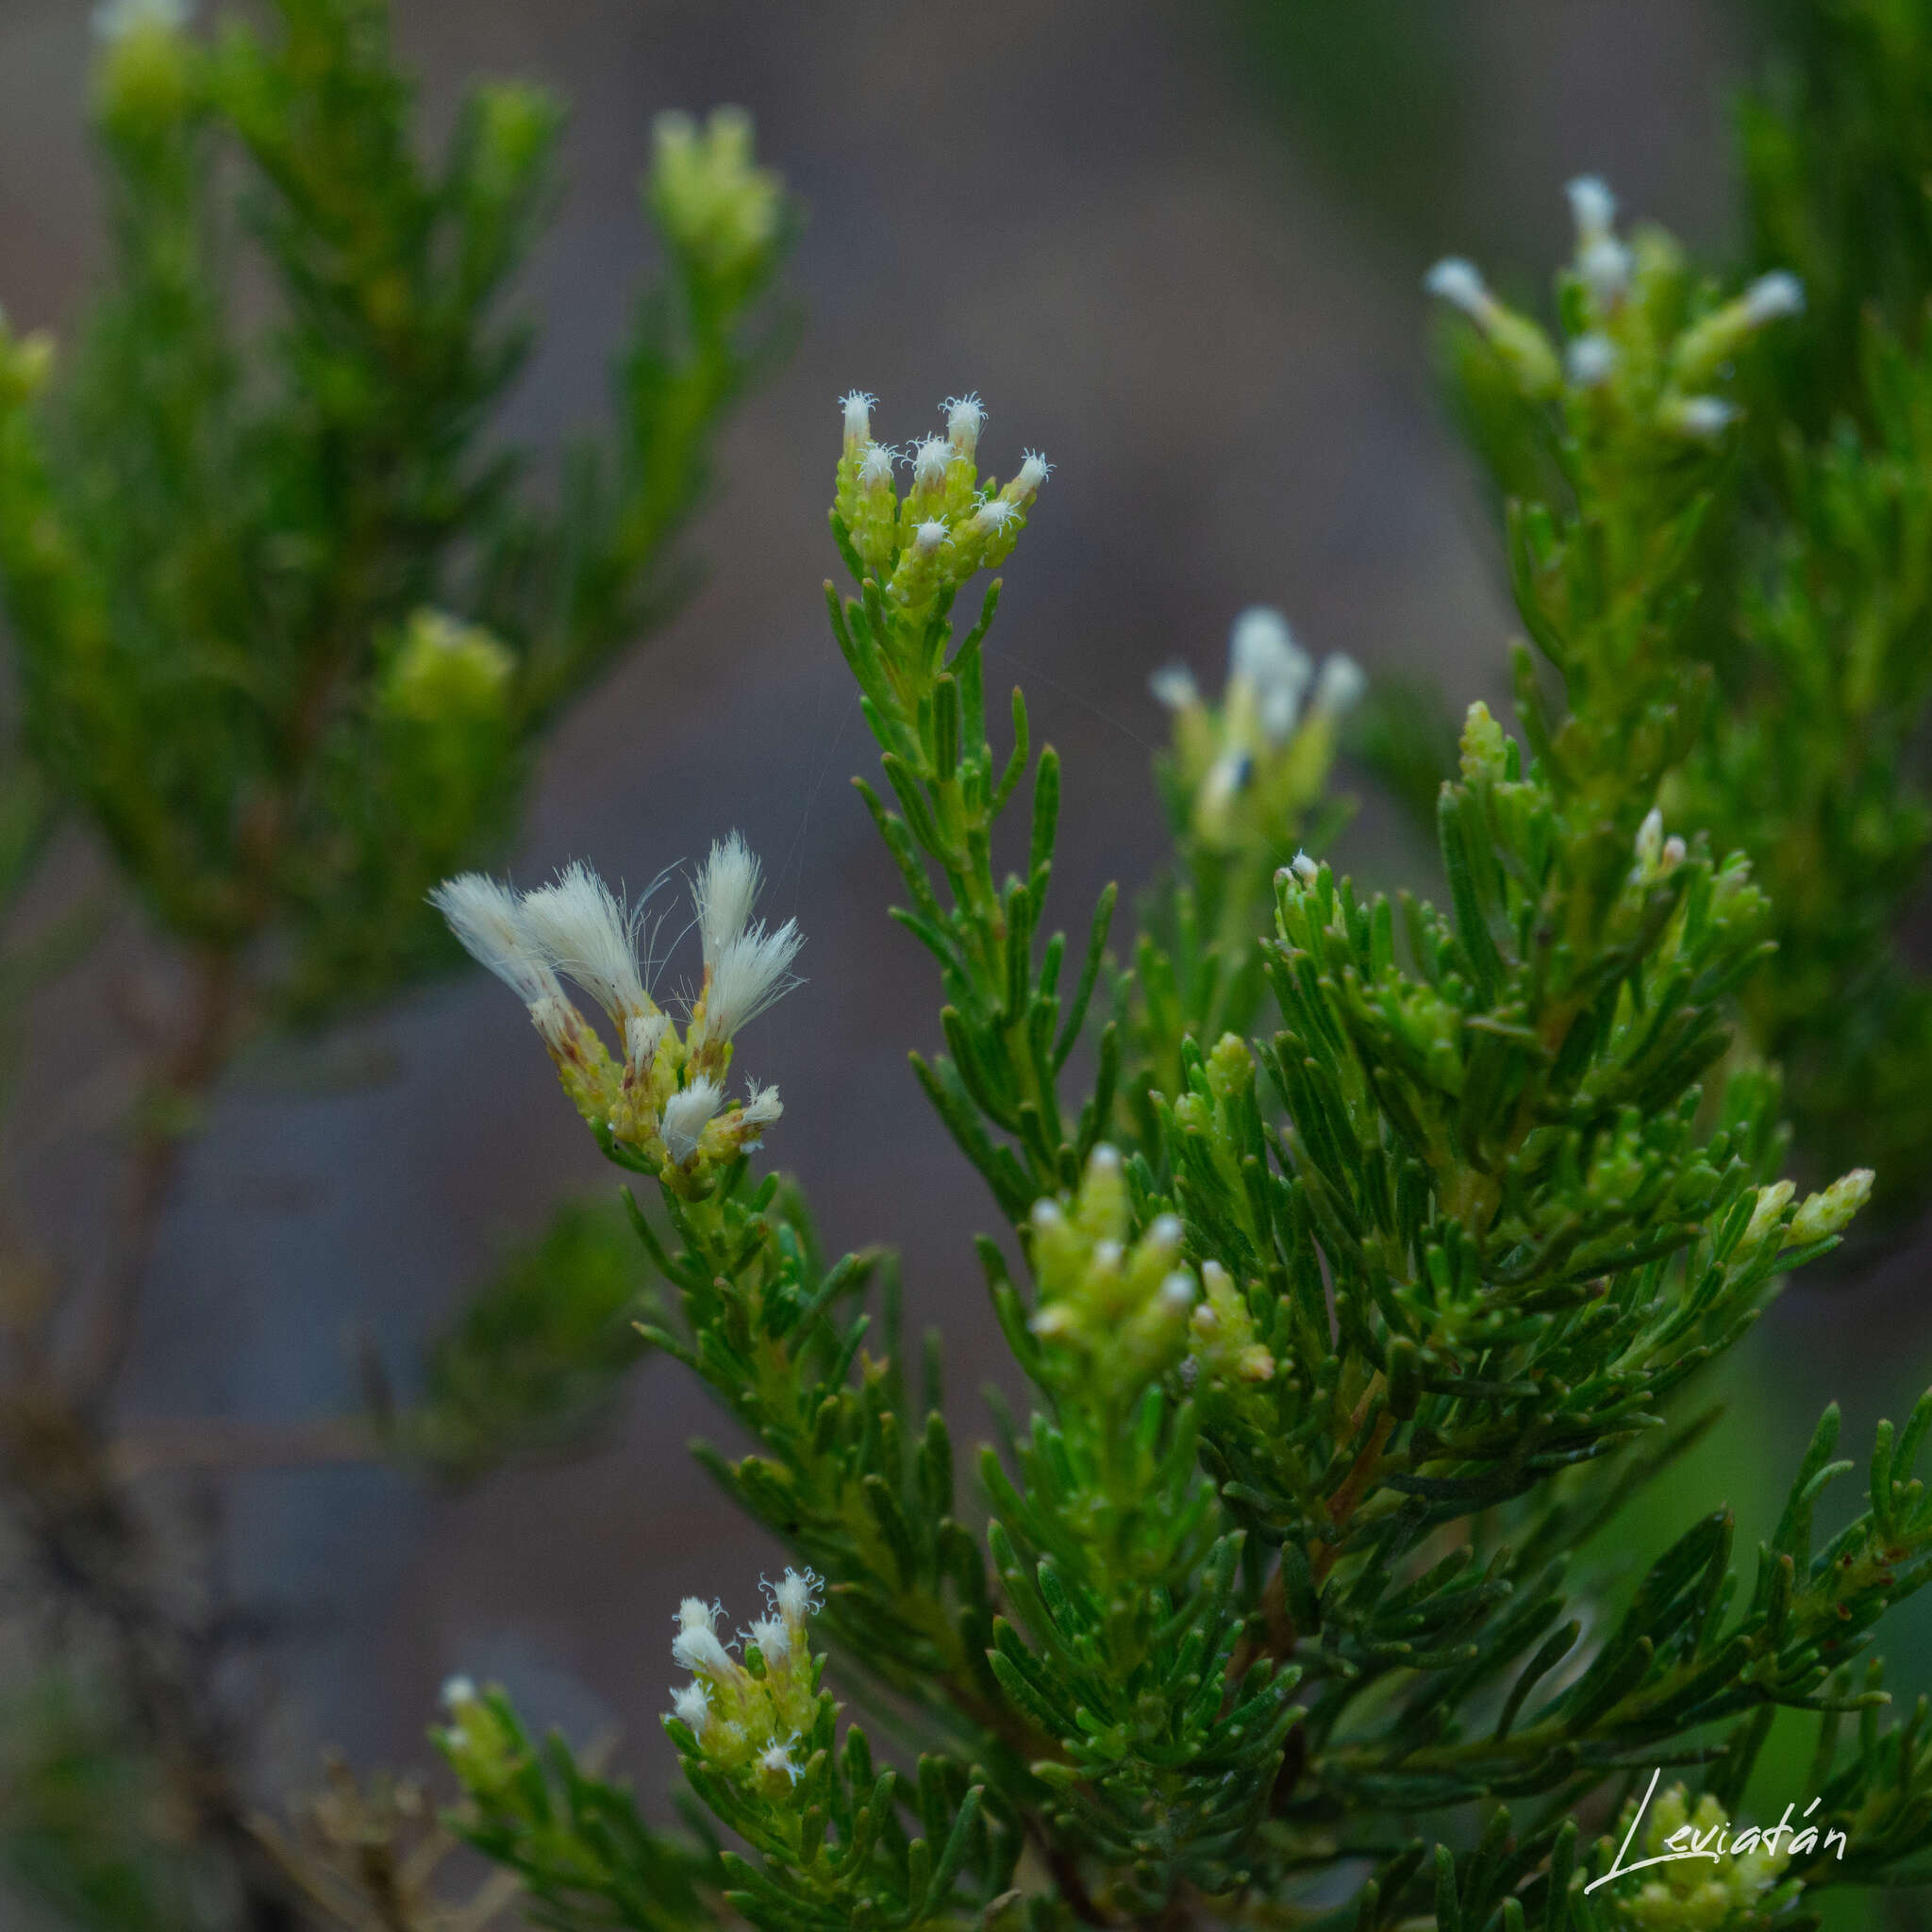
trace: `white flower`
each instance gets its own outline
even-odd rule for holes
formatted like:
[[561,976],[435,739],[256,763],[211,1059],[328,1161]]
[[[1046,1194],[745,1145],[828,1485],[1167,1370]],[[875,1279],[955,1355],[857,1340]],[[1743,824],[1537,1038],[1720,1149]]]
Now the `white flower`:
[[782,1115],[783,1109],[777,1088],[774,1086],[758,1087],[755,1083],[748,1083],[751,1095],[741,1109],[741,1120],[748,1125],[764,1125],[775,1123]]
[[1198,688],[1191,671],[1183,665],[1172,665],[1158,670],[1150,676],[1149,687],[1157,701],[1170,710],[1180,711],[1196,704],[1199,699]]
[[1797,276],[1786,271],[1774,271],[1759,277],[1747,287],[1741,298],[1745,318],[1751,326],[1761,326],[1771,321],[1802,313],[1805,306],[1804,286]]
[[642,909],[662,876],[629,908],[587,864],[578,859],[560,871],[555,883],[525,894],[519,909],[523,927],[556,970],[570,977],[592,996],[621,1029],[635,1013],[649,1013],[654,1008],[643,983],[637,958],[637,939]]
[[1608,234],[1613,226],[1617,209],[1615,197],[1601,178],[1594,175],[1574,177],[1565,188],[1580,241],[1588,242]]
[[1023,453],[1022,468],[1000,494],[1007,500],[1023,506],[1034,496],[1049,476],[1054,466],[1045,459],[1042,453],[1028,450]]
[[1329,717],[1338,716],[1353,708],[1368,691],[1368,678],[1358,665],[1347,654],[1336,653],[1324,661],[1314,697],[1314,708]]
[[702,1738],[710,1709],[710,1693],[708,1686],[701,1681],[693,1681],[674,1692],[674,1714],[697,1737]]
[[673,1644],[673,1658],[682,1667],[698,1674],[727,1675],[733,1667],[729,1654],[714,1633],[718,1608],[691,1596],[683,1600],[678,1612],[679,1631]]
[[976,534],[991,537],[1002,534],[1021,512],[1019,505],[996,496],[981,504],[974,517],[972,526]]
[[448,1678],[441,1687],[441,1700],[444,1707],[453,1712],[458,1711],[461,1707],[475,1701],[477,1693],[474,1681],[466,1675],[457,1674]]
[[1587,389],[1599,387],[1610,378],[1618,359],[1617,346],[1606,336],[1594,331],[1578,336],[1570,342],[1566,355],[1566,368],[1569,379],[1575,387]]
[[1496,305],[1479,272],[1473,263],[1463,258],[1441,258],[1427,272],[1424,285],[1428,293],[1447,302],[1479,323],[1487,322],[1494,312]]
[[942,486],[946,469],[953,454],[952,447],[945,437],[934,436],[922,441],[917,446],[913,459],[913,482],[916,489],[936,489]]
[[759,1770],[774,1776],[782,1772],[795,1787],[802,1774],[802,1768],[793,1760],[789,1745],[774,1740],[760,1755],[758,1760]]
[[724,1098],[723,1089],[710,1078],[700,1076],[671,1097],[663,1109],[660,1131],[674,1161],[681,1165],[694,1155],[705,1128],[720,1110]]
[[180,32],[190,24],[193,9],[191,0],[106,0],[94,9],[92,20],[93,31],[104,42],[114,42],[144,28],[157,28],[168,32]]
[[1159,1300],[1165,1309],[1177,1313],[1185,1312],[1192,1307],[1196,1294],[1196,1286],[1191,1276],[1183,1271],[1177,1271],[1165,1277],[1158,1291]]
[[789,1657],[791,1639],[785,1621],[780,1616],[773,1615],[755,1620],[748,1634],[749,1641],[757,1645],[768,1667],[782,1665]]
[[1634,260],[1627,247],[1611,236],[1606,235],[1590,242],[1579,250],[1577,260],[1578,275],[1600,308],[1615,307],[1627,292],[1634,274]]
[[770,1592],[778,1612],[791,1624],[802,1624],[805,1617],[820,1608],[823,1598],[823,1584],[815,1573],[808,1568],[802,1572],[788,1568],[778,1585]]
[[920,555],[928,557],[936,553],[948,538],[948,529],[944,520],[929,519],[918,525],[914,536],[914,548]]
[[733,830],[724,841],[714,842],[704,867],[694,882],[692,891],[706,968],[713,969],[725,947],[743,932],[761,887],[761,867],[739,831]]
[[554,972],[525,926],[518,896],[512,890],[480,874],[470,873],[443,881],[427,895],[463,947],[533,1009],[547,1000],[563,998]]
[[1145,1243],[1157,1250],[1171,1252],[1179,1249],[1183,1237],[1183,1226],[1178,1215],[1170,1212],[1159,1215],[1149,1227],[1144,1238]]
[[1634,854],[1639,869],[1646,873],[1656,868],[1660,858],[1663,841],[1663,823],[1660,809],[1653,806],[1641,823],[1634,840]]
[[1312,886],[1319,877],[1320,866],[1304,851],[1297,851],[1289,868],[1305,886]]
[[891,447],[873,441],[865,446],[858,473],[858,482],[862,489],[874,490],[890,485],[891,480],[894,453]]
[[942,407],[946,412],[948,440],[953,450],[959,455],[970,458],[975,455],[977,440],[987,419],[987,412],[975,392],[961,397],[948,398]]
[[1284,742],[1294,728],[1302,697],[1313,670],[1312,660],[1294,641],[1287,623],[1278,611],[1266,607],[1252,607],[1237,618],[1230,638],[1230,682],[1243,681],[1253,693],[1257,719],[1264,737],[1273,744]]
[[1680,400],[1665,413],[1668,425],[1686,435],[1704,441],[1714,441],[1724,433],[1737,418],[1740,412],[1735,405],[1724,399],[1708,395],[1695,395]]
[[857,453],[871,442],[870,411],[878,399],[873,394],[854,390],[841,398],[840,404],[843,416],[843,434],[847,453]]

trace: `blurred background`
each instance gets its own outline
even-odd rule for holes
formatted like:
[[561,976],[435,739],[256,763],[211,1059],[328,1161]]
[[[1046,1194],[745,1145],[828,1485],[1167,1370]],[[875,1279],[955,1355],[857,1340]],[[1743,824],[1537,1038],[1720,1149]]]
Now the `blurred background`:
[[[1132,889],[1159,863],[1163,837],[1146,765],[1164,726],[1146,675],[1176,657],[1215,683],[1230,620],[1250,602],[1280,605],[1310,648],[1425,676],[1457,701],[1499,696],[1509,618],[1496,540],[1431,386],[1422,271],[1453,248],[1524,294],[1567,243],[1562,182],[1585,170],[1720,260],[1733,225],[1726,97],[1757,62],[1758,14],[1713,0],[1178,1],[984,0],[972,9],[822,0],[394,0],[399,41],[439,106],[479,73],[539,78],[572,102],[568,199],[523,296],[543,331],[513,426],[541,443],[593,417],[647,245],[635,193],[655,112],[741,102],[808,212],[791,276],[804,323],[798,350],[737,419],[697,541],[711,579],[671,629],[579,708],[556,741],[516,875],[528,882],[573,855],[638,885],[736,823],[768,863],[768,909],[801,921],[808,982],[748,1037],[745,1062],[786,1094],[771,1155],[798,1173],[834,1250],[878,1240],[904,1252],[911,1319],[945,1328],[955,1427],[981,1434],[980,1387],[1003,1357],[968,1241],[992,1211],[913,1085],[905,1053],[939,1038],[930,961],[884,915],[894,881],[847,777],[873,760],[818,593],[835,561],[824,521],[843,390],[875,390],[882,438],[928,433],[941,397],[976,388],[991,408],[990,465],[1041,445],[1058,465],[989,651],[1067,759],[1059,904],[1075,918],[1108,876]],[[230,1082],[169,1217],[128,1399],[142,1418],[298,1422],[355,1404],[358,1348],[399,1373],[503,1238],[534,1230],[559,1194],[614,1187],[512,1001],[478,974],[413,999],[301,1071],[263,1064]],[[658,1783],[671,1610],[691,1591],[743,1606],[774,1553],[712,1491],[685,1444],[732,1435],[679,1370],[647,1365],[613,1440],[594,1457],[439,1495],[379,1469],[262,1470],[225,1484],[236,1595],[279,1620],[266,1790],[306,1777],[323,1742],[365,1762],[419,1763],[439,1685],[455,1670],[506,1682],[532,1720],[625,1735],[625,1757]],[[1728,1494],[1748,1550],[1824,1399],[1843,1403],[1850,1441],[1909,1405],[1932,1363],[1910,1247],[1859,1277],[1792,1289],[1736,1360],[1725,1432],[1632,1526],[1631,1560]],[[0,0],[0,297],[16,325],[62,330],[83,300],[103,246],[83,128],[90,10],[84,0]],[[112,1013],[140,967],[132,933],[58,995],[45,1033],[99,1042],[84,1079],[29,1050],[34,1212],[57,1239],[96,1214],[119,1061]],[[1428,859],[1365,779],[1341,861],[1374,885],[1429,880]],[[1888,1647],[1907,1688],[1932,1681],[1928,1619],[1905,1616]]]

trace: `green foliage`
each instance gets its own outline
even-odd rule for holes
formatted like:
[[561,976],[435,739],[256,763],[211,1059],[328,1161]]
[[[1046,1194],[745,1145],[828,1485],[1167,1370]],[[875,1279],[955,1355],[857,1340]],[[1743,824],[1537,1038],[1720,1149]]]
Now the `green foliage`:
[[644,1263],[626,1220],[616,1204],[560,1204],[541,1240],[511,1246],[489,1279],[428,1351],[423,1396],[393,1423],[395,1447],[444,1474],[467,1480],[517,1455],[579,1447],[609,1417],[628,1372],[644,1351],[637,1323],[654,1310]]
[[[1104,972],[1109,889],[1066,1019],[1058,1001],[1064,940],[1039,932],[1054,847],[1058,762],[1030,745],[1022,697],[1004,760],[986,733],[980,651],[999,586],[956,646],[951,604],[991,548],[1008,546],[1047,474],[1034,458],[1004,493],[976,477],[977,404],[949,404],[949,437],[921,443],[903,499],[870,437],[870,398],[850,398],[832,529],[859,593],[829,607],[899,809],[859,786],[913,902],[897,916],[940,962],[949,1058],[919,1073],[1020,1243],[1022,1270],[991,1240],[980,1256],[1004,1334],[1041,1407],[980,1457],[987,1557],[962,1524],[932,1343],[913,1387],[892,1274],[871,1254],[825,1265],[798,1196],[769,1177],[627,1155],[625,1095],[660,1064],[657,1024],[602,1076],[608,1122],[558,1067],[613,1158],[657,1175],[675,1242],[634,1218],[685,1319],[648,1332],[703,1379],[759,1447],[708,1466],[799,1560],[734,1659],[703,1602],[686,1602],[673,1656],[694,1674],[668,1722],[695,1795],[760,1858],[738,1903],[756,1924],[958,1924],[966,1906],[926,1876],[967,1873],[1035,1922],[1189,1924],[1292,1898],[1355,1859],[1375,1870],[1341,1918],[1370,1927],[1433,1908],[1439,1924],[1670,1923],[1675,1895],[1592,1898],[1564,1813],[1641,1763],[1704,1763],[1712,1802],[1735,1804],[1777,1707],[1861,1712],[1860,1751],[1846,1759],[1828,1729],[1813,1777],[1832,1829],[1872,1833],[1861,1876],[1903,1879],[1932,1848],[1915,1724],[1892,1742],[1847,1670],[1883,1611],[1932,1575],[1932,1507],[1912,1473],[1932,1399],[1874,1450],[1867,1511],[1814,1550],[1812,1522],[1839,1426],[1828,1413],[1746,1592],[1732,1567],[1728,1511],[1696,1523],[1620,1603],[1574,1557],[1698,1432],[1663,1421],[1674,1393],[1744,1334],[1790,1270],[1830,1251],[1871,1189],[1861,1170],[1804,1199],[1780,1178],[1779,1081],[1733,1042],[1740,989],[1764,968],[1772,910],[1746,860],[1665,833],[1656,800],[1694,749],[1711,675],[1675,646],[1695,619],[1701,507],[1720,461],[1702,389],[1757,329],[1768,298],[1688,303],[1674,255],[1656,250],[1624,328],[1632,370],[1613,409],[1521,318],[1484,318],[1518,377],[1576,413],[1566,458],[1578,475],[1641,479],[1651,516],[1576,528],[1532,509],[1511,523],[1518,605],[1563,694],[1521,652],[1516,681],[1528,751],[1476,704],[1437,810],[1449,908],[1371,899],[1286,842],[1316,804],[1354,667],[1324,672],[1306,720],[1297,708],[1314,672],[1270,612],[1248,614],[1219,708],[1165,674],[1177,740],[1162,774],[1187,875],[1149,908],[1188,906],[1204,864],[1273,862],[1274,938],[1202,948],[1208,1004],[1174,1013],[1176,1078],[1119,1106],[1120,1020],[1105,1023],[1086,1097],[1068,1097],[1070,1051]],[[918,1803],[850,1768],[870,1757],[805,1666],[804,1608],[822,1578],[834,1659],[923,1753]],[[546,960],[594,991],[630,933],[613,904],[597,940],[547,944],[544,902],[526,894],[486,947],[549,1038],[564,1022],[537,977]],[[1770,1915],[1844,1873],[1810,1858],[1773,1891],[1734,1871],[1712,1926]],[[1204,1029],[1251,961],[1280,1019],[1259,1041]],[[992,833],[1033,765],[1026,874],[997,882]],[[1156,930],[1141,932],[1117,1003],[1186,983]],[[724,971],[708,933],[698,1024]],[[1434,1870],[1395,1827],[1440,1833]],[[1536,1809],[1519,1841],[1498,1799]],[[879,1354],[864,1303],[879,1279]]]
[[[412,88],[391,59],[382,0],[279,0],[265,33],[236,23],[207,43],[142,12],[104,46],[93,100],[116,243],[109,276],[66,375],[54,378],[46,341],[7,338],[0,362],[0,578],[19,653],[28,740],[60,789],[96,823],[159,924],[187,945],[249,957],[257,1005],[305,1019],[375,994],[442,957],[444,942],[420,903],[436,877],[505,842],[544,721],[667,608],[685,582],[666,550],[703,489],[709,434],[771,345],[748,319],[770,285],[789,224],[774,178],[753,166],[743,117],[663,121],[645,198],[666,255],[620,358],[612,447],[575,450],[553,508],[525,484],[532,459],[493,434],[493,417],[526,362],[530,330],[504,317],[504,298],[552,205],[559,108],[534,88],[485,84],[470,91],[441,157],[420,155]],[[266,322],[244,324],[234,288],[258,268],[275,295]]]
[[1458,410],[1502,497],[1537,509],[1565,544],[1618,552],[1677,528],[1688,546],[1680,612],[1661,641],[1666,658],[1710,692],[1662,797],[1668,818],[1707,829],[1714,850],[1746,853],[1770,898],[1774,957],[1742,995],[1751,1039],[1784,1069],[1799,1158],[1810,1172],[1847,1157],[1877,1170],[1880,1208],[1897,1218],[1924,1204],[1932,1174],[1932,995],[1904,931],[1924,894],[1932,825],[1924,769],[1932,554],[1924,487],[1932,377],[1922,321],[1932,293],[1932,238],[1924,192],[1932,15],[1915,0],[1801,0],[1780,10],[1784,44],[1768,85],[1740,104],[1739,122],[1753,259],[1799,281],[1804,312],[1786,314],[1733,372],[1734,340],[1698,379],[1734,384],[1740,425],[1712,398],[1700,414],[1722,461],[1678,465],[1680,489],[1641,454],[1644,409],[1658,423],[1659,343],[1718,299],[1664,236],[1639,229],[1626,251],[1601,216],[1587,224],[1557,295],[1571,374],[1561,392],[1498,351],[1493,303],[1447,344]]

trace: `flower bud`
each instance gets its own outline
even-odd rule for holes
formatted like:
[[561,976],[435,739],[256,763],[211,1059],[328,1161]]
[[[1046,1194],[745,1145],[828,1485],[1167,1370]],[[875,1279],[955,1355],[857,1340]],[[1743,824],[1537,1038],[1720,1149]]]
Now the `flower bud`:
[[1855,1169],[1844,1174],[1821,1192],[1808,1196],[1801,1205],[1788,1229],[1788,1240],[1790,1245],[1802,1245],[1840,1235],[1868,1200],[1874,1178],[1872,1169]]

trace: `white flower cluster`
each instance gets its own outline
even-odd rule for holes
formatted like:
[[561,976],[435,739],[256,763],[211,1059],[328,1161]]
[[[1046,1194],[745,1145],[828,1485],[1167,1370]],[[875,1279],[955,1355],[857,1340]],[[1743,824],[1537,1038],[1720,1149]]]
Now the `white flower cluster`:
[[[818,1666],[808,1647],[808,1621],[823,1605],[823,1585],[813,1572],[787,1569],[778,1585],[764,1584],[767,1612],[727,1645],[717,1634],[723,1606],[689,1596],[680,1605],[672,1653],[675,1662],[692,1674],[691,1682],[674,1689],[671,1720],[689,1734],[690,1743],[673,1733],[681,1747],[694,1748],[718,1770],[751,1782],[767,1796],[783,1796],[801,1777],[800,1743],[816,1716]],[[742,1644],[742,1658],[731,1653]]]
[[[838,469],[836,508],[856,554],[901,607],[924,607],[942,590],[1005,559],[1024,525],[1026,510],[1053,468],[1037,451],[1024,451],[1019,471],[1002,487],[978,477],[976,451],[988,413],[975,393],[948,398],[941,407],[946,428],[903,448],[874,440],[871,414],[877,398],[856,390],[839,400],[843,421],[842,456]],[[896,490],[895,466],[908,466],[911,483],[903,500]]]
[[[1572,269],[1582,296],[1586,325],[1568,340],[1560,362],[1542,330],[1496,298],[1474,265],[1457,257],[1436,262],[1424,282],[1428,292],[1466,314],[1514,374],[1525,393],[1540,398],[1555,394],[1565,383],[1574,394],[1607,391],[1616,379],[1633,341],[1644,350],[1649,319],[1633,315],[1642,272],[1640,255],[1617,234],[1615,196],[1599,177],[1586,175],[1566,187],[1576,235]],[[1774,321],[1803,312],[1805,291],[1796,276],[1782,271],[1766,274],[1681,335],[1662,364],[1664,381],[1654,400],[1654,421],[1669,433],[1692,441],[1713,442],[1726,431],[1740,413],[1734,403],[1704,391],[1752,336]],[[1639,362],[1653,367],[1656,357],[1640,353]]]
[[[553,883],[524,893],[476,873],[449,879],[429,894],[461,944],[524,1001],[574,1100],[589,1120],[680,1171],[701,1160],[727,1159],[757,1145],[758,1132],[782,1113],[776,1088],[753,1086],[746,1099],[728,1108],[724,1083],[736,1034],[795,983],[791,970],[804,941],[792,920],[773,930],[752,917],[760,886],[760,865],[736,831],[714,846],[691,886],[705,976],[681,1030],[651,993],[652,950],[661,921],[645,921],[645,908],[668,874],[628,904],[580,860],[564,868]],[[623,1051],[619,1067],[564,991],[562,978],[588,992],[609,1019]]]
[[1333,752],[1335,726],[1367,691],[1367,677],[1352,658],[1337,652],[1319,667],[1296,641],[1279,610],[1255,606],[1238,616],[1230,635],[1228,674],[1219,710],[1208,708],[1186,666],[1173,665],[1155,673],[1149,684],[1157,699],[1176,715],[1176,745],[1192,795],[1197,832],[1218,839],[1229,837],[1238,802],[1252,791],[1261,800],[1264,812],[1276,802],[1284,815],[1312,804]]

